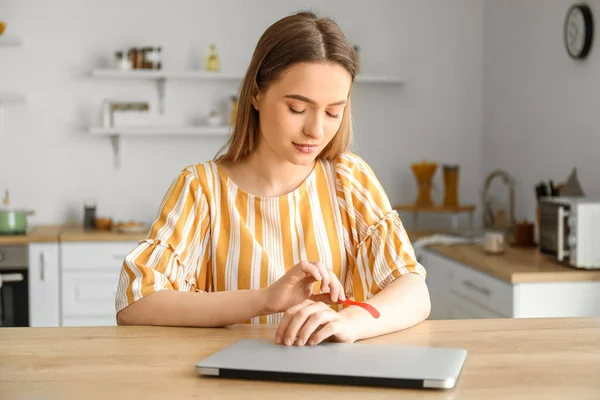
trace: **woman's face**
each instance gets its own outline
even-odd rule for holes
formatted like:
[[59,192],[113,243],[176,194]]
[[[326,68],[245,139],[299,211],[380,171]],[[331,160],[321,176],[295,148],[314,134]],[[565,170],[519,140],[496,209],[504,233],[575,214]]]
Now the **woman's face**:
[[261,154],[272,153],[277,157],[296,165],[310,165],[333,138],[340,126],[350,90],[352,79],[350,73],[341,66],[333,63],[299,63],[290,67],[264,92],[259,93],[253,100],[253,106],[258,110],[261,135],[258,147]]

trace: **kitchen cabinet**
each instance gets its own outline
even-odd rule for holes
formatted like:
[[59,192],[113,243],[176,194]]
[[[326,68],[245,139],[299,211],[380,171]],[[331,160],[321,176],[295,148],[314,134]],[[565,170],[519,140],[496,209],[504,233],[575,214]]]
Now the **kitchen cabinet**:
[[445,286],[450,272],[442,267],[441,263],[437,262],[434,257],[427,253],[423,253],[419,254],[417,251],[417,260],[425,267],[427,272],[426,281],[428,288],[432,307],[431,308],[429,319],[448,319],[449,311],[446,306],[449,293]]
[[60,308],[59,299],[60,295],[59,278],[59,247],[58,243],[30,243],[28,249],[29,267],[29,280],[28,278],[30,326],[35,327],[55,327],[60,325]]
[[113,241],[109,242],[61,242],[61,307],[62,313],[61,326],[116,326],[115,298],[121,266],[127,254],[139,244],[135,241],[126,241],[118,242]]
[[511,283],[504,281],[430,250],[422,250],[417,257],[427,270],[426,280],[430,293],[432,307],[429,319],[466,319],[489,318],[524,318],[547,317],[579,317],[600,316],[600,281],[529,282],[521,283]]

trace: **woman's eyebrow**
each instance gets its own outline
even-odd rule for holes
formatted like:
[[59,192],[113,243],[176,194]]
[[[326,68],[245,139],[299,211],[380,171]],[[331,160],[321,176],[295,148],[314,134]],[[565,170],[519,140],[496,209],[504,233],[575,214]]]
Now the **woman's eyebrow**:
[[[304,96],[297,94],[290,94],[283,97],[294,99],[314,105],[316,105],[316,102]],[[329,104],[327,105],[330,106],[342,105],[346,104],[346,100],[342,100],[337,102]]]

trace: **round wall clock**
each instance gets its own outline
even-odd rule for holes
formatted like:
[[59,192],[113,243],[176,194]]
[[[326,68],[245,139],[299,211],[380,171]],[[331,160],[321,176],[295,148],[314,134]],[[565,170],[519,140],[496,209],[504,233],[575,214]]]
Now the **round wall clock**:
[[592,45],[594,30],[592,13],[590,7],[584,4],[574,4],[567,11],[564,24],[564,41],[568,54],[574,59],[584,59],[588,55]]

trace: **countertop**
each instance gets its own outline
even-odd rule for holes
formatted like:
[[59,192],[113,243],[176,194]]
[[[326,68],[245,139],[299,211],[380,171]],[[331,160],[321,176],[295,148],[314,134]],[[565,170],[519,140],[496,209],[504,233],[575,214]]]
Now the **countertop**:
[[50,243],[58,241],[59,235],[62,229],[64,229],[65,225],[45,225],[43,226],[35,226],[25,235],[0,235],[0,245],[22,245],[34,242]]
[[68,227],[62,230],[60,234],[60,242],[81,242],[92,241],[96,242],[117,241],[139,241],[147,238],[148,230],[137,233],[123,233],[115,231],[99,230],[85,230],[81,227],[78,226],[74,227]]
[[[600,281],[600,269],[592,270],[585,270],[571,267],[558,263],[552,256],[540,253],[538,248],[506,246],[504,254],[498,255],[489,255],[485,253],[480,245],[472,244],[458,244],[454,245],[428,245],[426,249],[452,260],[487,274],[511,284],[539,282],[567,282]],[[435,234],[435,231],[411,231],[407,233],[411,241],[424,237]]]
[[480,320],[427,321],[406,330],[356,343],[356,346],[384,343],[466,348],[468,353],[463,369],[455,388],[447,390],[418,390],[241,380],[196,377],[193,367],[197,361],[242,338],[264,338],[272,341],[275,329],[273,325],[244,325],[215,329],[155,327],[0,328],[0,398],[20,399],[39,398],[55,399],[160,398],[265,398],[269,395],[285,393],[285,399],[339,399],[358,398],[379,399],[410,395],[424,399],[484,399],[488,400],[522,398],[551,399],[597,399],[600,392],[600,318],[561,318],[555,319],[504,319]]
[[33,243],[62,242],[68,241],[72,242],[93,241],[139,241],[147,238],[147,231],[136,233],[123,233],[115,231],[101,230],[85,230],[82,226],[66,225],[52,225],[50,226],[38,226],[32,227],[31,231],[26,235],[0,235],[0,245],[16,245]]
[[459,245],[437,245],[429,246],[428,249],[443,256],[512,284],[536,282],[567,282],[590,281],[600,281],[600,269],[592,270],[579,269],[560,264],[550,256],[539,252],[537,248],[521,248],[507,246],[503,255],[486,255],[480,245]]

